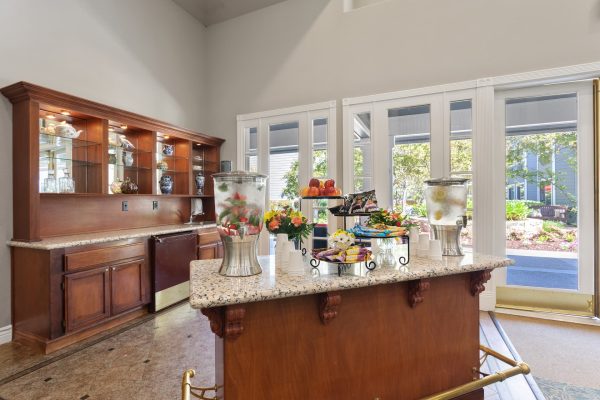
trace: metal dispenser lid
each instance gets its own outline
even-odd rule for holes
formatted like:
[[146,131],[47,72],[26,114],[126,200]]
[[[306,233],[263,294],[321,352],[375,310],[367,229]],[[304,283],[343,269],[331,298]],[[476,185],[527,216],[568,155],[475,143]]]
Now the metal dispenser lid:
[[266,179],[268,177],[267,175],[251,172],[237,170],[232,172],[222,172],[213,174],[212,177],[223,181],[242,182],[257,181]]
[[426,184],[432,186],[443,186],[460,185],[464,184],[469,181],[469,179],[456,177],[449,178],[445,177],[447,178],[440,178],[430,179],[423,182]]

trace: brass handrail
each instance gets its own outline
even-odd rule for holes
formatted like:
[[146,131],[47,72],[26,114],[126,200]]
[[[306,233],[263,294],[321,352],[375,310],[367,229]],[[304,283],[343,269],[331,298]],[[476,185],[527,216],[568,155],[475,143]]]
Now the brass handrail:
[[426,397],[420,400],[446,400],[453,399],[457,397],[474,391],[495,383],[503,381],[511,377],[521,374],[526,375],[530,373],[530,368],[525,362],[518,362],[507,357],[485,346],[480,345],[480,350],[484,352],[483,362],[488,355],[489,355],[511,366],[511,368],[491,374],[482,378],[473,381],[439,393]]
[[[203,400],[219,400],[219,397],[217,395],[217,391],[219,387],[217,385],[210,387],[195,387],[191,385],[191,380],[195,375],[196,373],[194,369],[189,369],[184,372],[182,379],[182,400],[191,400],[192,397]],[[207,397],[206,394],[207,391],[214,391],[215,395],[212,397]],[[197,390],[200,393],[196,393]]]
[[[530,368],[526,363],[513,360],[485,346],[480,345],[480,349],[484,354],[481,360],[481,367],[489,355],[511,366],[511,368],[488,375],[484,377],[442,392],[426,397],[420,400],[449,400],[474,391],[495,383],[503,381],[511,377],[521,374],[526,375],[530,373]],[[189,369],[184,372],[182,380],[182,400],[192,400],[192,397],[204,400],[219,400],[217,393],[219,386],[207,387],[195,387],[191,385],[191,380],[196,374],[194,369]],[[206,391],[215,391],[214,397],[206,397]],[[477,368],[473,369],[477,372]],[[194,392],[199,390],[199,393]]]

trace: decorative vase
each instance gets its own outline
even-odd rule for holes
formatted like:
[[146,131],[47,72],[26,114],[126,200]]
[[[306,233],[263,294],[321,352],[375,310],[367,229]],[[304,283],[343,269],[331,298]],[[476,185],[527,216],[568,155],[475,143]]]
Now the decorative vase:
[[197,174],[195,177],[196,190],[197,190],[196,194],[199,195],[203,195],[204,187],[205,183],[205,179],[204,175],[200,174]]
[[169,167],[167,162],[164,160],[160,160],[162,161],[157,162],[157,169],[164,171],[168,170]]
[[162,151],[164,155],[171,156],[174,154],[174,146],[170,144],[163,144]]
[[134,164],[134,162],[133,153],[130,151],[125,151],[123,154],[123,161],[125,166],[130,167]]
[[127,178],[122,182],[121,187],[121,193],[126,194],[133,194],[137,193],[138,189],[138,185],[129,178]]
[[160,179],[159,183],[161,192],[163,194],[171,194],[173,190],[173,181],[171,176],[169,175],[163,175]]

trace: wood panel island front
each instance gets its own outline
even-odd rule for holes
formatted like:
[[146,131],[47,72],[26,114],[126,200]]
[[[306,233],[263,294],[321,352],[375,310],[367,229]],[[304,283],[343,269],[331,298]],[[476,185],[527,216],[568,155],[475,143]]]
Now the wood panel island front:
[[[479,296],[493,269],[510,265],[511,260],[476,254],[437,260],[413,257],[407,267],[381,268],[371,271],[357,267],[352,275],[337,276],[337,269],[330,274],[325,264],[313,270],[307,264],[303,275],[289,274],[274,265],[274,257],[260,257],[263,273],[252,277],[234,278],[218,275],[220,260],[193,261],[191,265],[190,304],[209,318],[211,329],[216,334],[215,357],[216,361],[215,378],[218,398],[230,400],[243,399],[420,399],[471,382],[479,377],[480,356],[479,339]],[[465,399],[483,399],[483,388],[459,397]]]

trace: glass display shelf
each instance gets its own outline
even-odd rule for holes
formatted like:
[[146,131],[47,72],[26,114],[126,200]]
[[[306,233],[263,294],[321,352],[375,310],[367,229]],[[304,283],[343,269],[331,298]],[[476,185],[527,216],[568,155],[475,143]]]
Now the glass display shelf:
[[52,134],[44,133],[40,133],[40,146],[61,148],[70,145],[74,148],[77,148],[93,146],[101,146],[101,143],[90,141],[85,140],[77,138],[70,138],[63,136]]
[[149,171],[153,168],[142,166],[135,166],[137,165],[128,166],[121,163],[110,163],[107,165],[119,168],[123,168],[125,170],[138,170]]
[[109,154],[111,154],[111,152],[115,152],[115,153],[119,151],[124,152],[130,152],[135,155],[148,155],[153,153],[152,151],[144,150],[143,150],[136,148],[128,149],[118,145],[114,145],[110,144],[108,148]]
[[101,162],[96,162],[66,158],[58,157],[54,157],[40,156],[39,159],[40,163],[49,163],[54,162],[73,163],[73,165],[80,167],[97,167],[102,165]]

